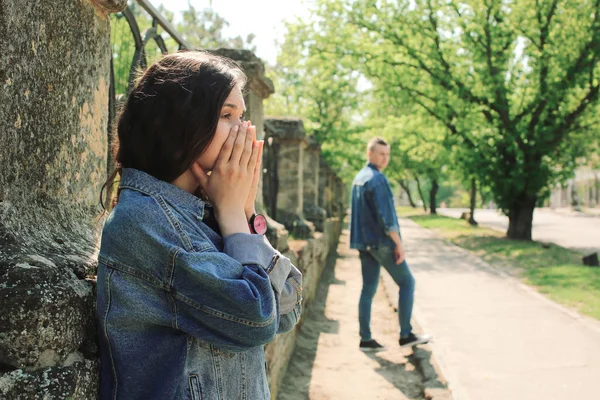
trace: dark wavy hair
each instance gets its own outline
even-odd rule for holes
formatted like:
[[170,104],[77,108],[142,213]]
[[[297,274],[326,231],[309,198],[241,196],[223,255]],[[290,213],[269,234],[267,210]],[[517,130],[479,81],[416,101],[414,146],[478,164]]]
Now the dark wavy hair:
[[145,172],[161,180],[171,182],[185,172],[210,144],[215,134],[221,110],[225,101],[235,86],[239,85],[243,88],[246,83],[246,77],[242,70],[232,60],[200,51],[184,51],[166,55],[151,65],[138,79],[121,110],[117,120],[113,151],[115,162],[115,171],[104,184],[100,196],[100,201],[105,211],[107,205],[103,193],[108,192],[123,168],[134,168]]

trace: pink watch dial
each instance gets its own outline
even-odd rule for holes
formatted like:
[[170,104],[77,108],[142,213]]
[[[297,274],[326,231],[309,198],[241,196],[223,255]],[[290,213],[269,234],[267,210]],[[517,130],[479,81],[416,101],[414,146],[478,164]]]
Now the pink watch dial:
[[251,223],[252,228],[254,232],[254,233],[264,235],[267,231],[267,223],[266,219],[263,215],[259,214],[257,214],[253,216]]

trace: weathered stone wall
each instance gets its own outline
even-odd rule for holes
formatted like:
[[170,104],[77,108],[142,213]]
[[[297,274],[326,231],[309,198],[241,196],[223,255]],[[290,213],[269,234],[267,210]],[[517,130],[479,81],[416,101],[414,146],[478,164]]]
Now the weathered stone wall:
[[281,222],[286,223],[302,217],[302,209],[303,193],[301,189],[302,179],[301,171],[303,155],[303,150],[306,145],[306,135],[301,119],[267,119],[265,123],[265,132],[267,140],[271,142],[272,146],[266,150],[267,157],[275,159],[277,168],[277,190],[265,195],[272,196],[275,204],[273,217]]
[[303,180],[304,184],[303,191],[303,214],[306,219],[314,224],[316,230],[322,232],[324,228],[324,222],[327,216],[326,212],[323,208],[319,207],[319,177],[321,152],[319,144],[314,138],[310,137],[308,141],[308,145],[304,153],[303,166]]
[[0,4],[0,47],[3,51],[0,61],[0,115],[3,125],[0,138],[0,237],[0,398],[17,399],[95,399],[97,384],[97,367],[95,343],[93,285],[84,278],[94,272],[95,234],[94,221],[99,212],[97,205],[100,188],[106,175],[108,104],[110,53],[108,12],[122,9],[127,1],[98,1],[83,0],[72,2],[53,0],[30,2],[3,0]]
[[275,219],[279,221],[298,238],[310,238],[314,230],[314,225],[304,219],[304,166],[305,150],[308,144],[302,120],[289,118],[280,118],[265,120],[265,136],[268,144],[265,150],[264,163],[267,167],[267,173],[264,174],[266,191],[264,193],[265,203],[268,204],[267,209],[271,210]]
[[320,157],[319,180],[318,205],[326,211],[327,216],[331,216],[331,204],[332,196],[330,184],[330,180],[331,172],[329,166],[322,156]]
[[303,175],[304,173],[304,200],[303,202],[305,207],[318,205],[318,200],[319,182],[318,177],[320,165],[320,147],[314,138],[310,137],[308,139],[308,144],[306,148],[303,162],[304,166]]

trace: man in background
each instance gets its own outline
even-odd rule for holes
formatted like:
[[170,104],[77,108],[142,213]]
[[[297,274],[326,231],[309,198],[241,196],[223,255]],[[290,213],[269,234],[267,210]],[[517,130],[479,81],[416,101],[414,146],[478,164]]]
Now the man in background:
[[377,137],[370,140],[367,147],[368,164],[356,175],[353,183],[352,194],[350,233],[350,247],[359,250],[362,272],[363,284],[359,303],[360,349],[367,351],[376,351],[385,348],[371,337],[370,325],[372,300],[378,287],[381,265],[387,270],[399,287],[399,303],[398,308],[400,331],[399,343],[402,348],[429,342],[430,335],[415,335],[412,331],[411,320],[414,297],[415,280],[406,261],[391,189],[388,180],[382,172],[388,165],[390,158],[390,147],[384,139]]

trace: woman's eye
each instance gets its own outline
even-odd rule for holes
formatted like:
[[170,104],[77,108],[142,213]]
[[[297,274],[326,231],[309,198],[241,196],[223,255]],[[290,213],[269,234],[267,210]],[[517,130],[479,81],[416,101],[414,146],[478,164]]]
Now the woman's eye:
[[232,114],[224,114],[220,117],[223,118],[230,119],[231,115]]

